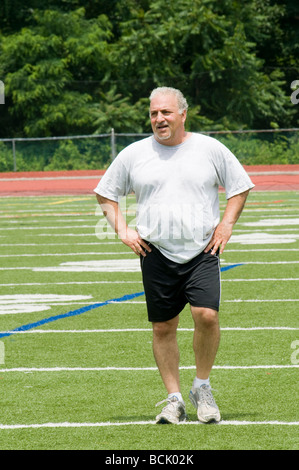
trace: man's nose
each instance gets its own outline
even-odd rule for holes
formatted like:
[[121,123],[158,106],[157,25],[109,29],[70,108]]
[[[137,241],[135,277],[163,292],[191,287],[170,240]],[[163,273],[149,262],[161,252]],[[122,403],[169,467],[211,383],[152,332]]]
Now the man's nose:
[[163,113],[159,111],[158,112],[156,118],[157,121],[160,122],[164,121],[165,118],[164,117]]

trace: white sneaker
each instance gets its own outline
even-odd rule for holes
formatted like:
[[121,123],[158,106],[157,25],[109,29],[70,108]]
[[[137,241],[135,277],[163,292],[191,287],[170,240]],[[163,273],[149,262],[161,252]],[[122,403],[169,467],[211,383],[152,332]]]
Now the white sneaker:
[[216,403],[212,394],[211,388],[207,385],[202,385],[201,387],[197,388],[192,387],[189,394],[189,398],[192,404],[197,410],[197,415],[200,422],[205,423],[215,422],[217,423],[221,420],[219,409]]
[[166,401],[167,404],[162,410],[160,414],[156,416],[156,424],[177,424],[182,421],[185,421],[187,417],[185,408],[185,404],[183,402],[178,400],[178,398],[174,396],[175,397],[165,399],[155,405],[158,406]]

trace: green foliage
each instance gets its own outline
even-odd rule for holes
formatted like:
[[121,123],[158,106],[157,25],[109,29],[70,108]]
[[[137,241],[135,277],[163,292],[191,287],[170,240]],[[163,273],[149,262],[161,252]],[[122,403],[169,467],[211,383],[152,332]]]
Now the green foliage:
[[106,139],[103,142],[95,139],[91,139],[86,141],[76,141],[66,140],[60,141],[59,145],[55,151],[48,164],[43,168],[47,171],[54,170],[77,170],[94,169],[105,168],[111,160],[111,153],[110,146]]
[[240,135],[231,135],[219,138],[218,139],[228,147],[237,157],[241,163],[245,165],[280,164],[299,164],[299,137],[297,132],[291,135],[282,134],[263,137],[254,134],[250,135],[246,134]]
[[[111,147],[110,136],[103,137],[49,141],[50,140],[30,142],[17,141],[15,145],[16,149],[16,162],[18,171],[36,171],[75,170],[107,168],[111,161]],[[299,133],[264,134],[216,134],[217,139],[226,145],[237,157],[242,164],[247,165],[272,164],[299,164]],[[13,160],[11,144],[0,142],[0,172],[13,171]],[[144,137],[140,135],[117,135],[115,139],[117,153],[131,143]]]
[[16,119],[23,119],[23,131],[25,135],[32,136],[66,135],[71,129],[71,133],[86,132],[93,126],[88,104],[92,101],[92,86],[86,87],[81,86],[85,81],[89,84],[91,79],[102,81],[109,70],[109,56],[106,51],[108,39],[110,35],[110,25],[107,17],[100,17],[95,20],[86,20],[84,9],[81,9],[68,13],[47,10],[43,12],[37,10],[34,12],[35,28],[24,28],[19,32],[2,38],[2,68],[5,74],[6,93],[13,103],[10,110]]
[[13,157],[12,150],[8,148],[8,147],[4,142],[0,142],[0,172],[6,172],[13,171]]
[[[183,91],[190,104],[187,123],[188,130],[196,131],[298,127],[299,120],[298,107],[291,103],[291,82],[298,78],[298,3],[291,0],[254,0],[250,2],[207,0],[112,0],[108,3],[103,0],[92,1],[74,0],[48,0],[42,4],[36,0],[28,0],[25,5],[19,0],[4,0],[0,6],[0,78],[5,84],[5,106],[1,106],[0,125],[0,137],[43,136],[57,136],[98,133],[108,133],[112,127],[117,133],[151,132],[147,109],[149,92],[155,87],[162,85],[175,86]],[[278,150],[283,160],[293,158]],[[44,159],[45,166],[54,165],[53,161]]]
[[[208,120],[225,128],[251,128],[255,126],[269,127],[270,120],[285,126],[288,119],[289,99],[282,90],[284,84],[282,71],[276,70],[266,74],[264,68],[264,61],[256,55],[257,45],[255,41],[269,40],[269,36],[272,32],[268,18],[272,19],[280,14],[280,10],[270,6],[268,2],[255,1],[244,7],[230,1],[222,2],[196,0],[192,2],[185,0],[178,0],[174,2],[151,1],[149,10],[136,9],[132,4],[129,19],[122,22],[122,40],[116,53],[121,55],[120,74],[129,77],[138,77],[138,81],[134,83],[135,96],[139,96],[143,90],[159,85],[169,84],[180,87],[188,97],[191,105],[201,105],[201,112]],[[261,31],[255,36],[251,31]],[[278,27],[275,22],[275,35]],[[247,33],[246,25],[251,34]]]
[[[116,86],[114,86],[106,93],[100,92],[99,101],[93,105],[91,112],[94,119],[93,124],[95,125],[95,133],[110,132],[113,127],[116,132],[122,133],[125,132],[134,132],[136,133],[143,132],[143,126],[146,115],[146,109],[148,105],[146,98],[140,100],[132,106],[129,101],[129,96],[124,97],[120,94],[116,92]],[[148,131],[150,130],[150,126],[148,124]]]
[[[111,160],[111,154],[110,137],[103,137],[99,138],[62,140],[53,141],[49,140],[31,142],[25,141],[18,141],[15,143],[16,151],[16,163],[18,171],[48,171],[71,170],[98,169],[107,167]],[[5,154],[0,144],[0,171],[13,171],[12,154],[12,150],[8,147],[5,148]],[[8,162],[5,166],[5,162]]]

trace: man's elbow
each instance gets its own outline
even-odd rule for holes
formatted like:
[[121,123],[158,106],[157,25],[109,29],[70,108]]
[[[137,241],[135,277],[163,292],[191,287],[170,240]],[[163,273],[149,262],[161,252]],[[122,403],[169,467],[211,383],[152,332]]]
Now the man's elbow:
[[97,200],[100,205],[105,204],[107,202],[107,198],[104,197],[99,194],[96,194],[96,196]]
[[245,200],[246,200],[249,194],[250,190],[248,189],[246,190],[242,193],[241,194]]
[[237,194],[230,199],[236,198],[234,199],[238,200],[236,199],[246,200],[249,193],[249,189],[247,190],[246,190]]
[[107,217],[109,213],[110,214],[117,211],[118,209],[118,203],[103,196],[99,194],[96,194],[97,199],[100,206],[102,210],[104,216]]

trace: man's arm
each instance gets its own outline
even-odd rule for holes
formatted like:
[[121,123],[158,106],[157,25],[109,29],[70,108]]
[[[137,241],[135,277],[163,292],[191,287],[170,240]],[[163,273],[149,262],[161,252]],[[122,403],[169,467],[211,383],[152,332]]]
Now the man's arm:
[[245,202],[250,191],[248,190],[244,192],[232,197],[228,199],[227,204],[222,220],[218,225],[215,230],[212,238],[210,242],[204,251],[207,252],[212,249],[211,254],[215,254],[218,248],[220,249],[219,253],[222,254],[226,245],[230,238],[232,233],[233,227],[237,221],[240,216],[245,204]]
[[96,196],[99,203],[102,209],[104,215],[107,219],[109,223],[119,237],[123,243],[133,250],[136,255],[146,256],[144,249],[150,252],[151,250],[149,246],[145,243],[139,235],[137,231],[132,229],[127,226],[126,222],[117,202],[106,198],[97,194]]

